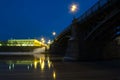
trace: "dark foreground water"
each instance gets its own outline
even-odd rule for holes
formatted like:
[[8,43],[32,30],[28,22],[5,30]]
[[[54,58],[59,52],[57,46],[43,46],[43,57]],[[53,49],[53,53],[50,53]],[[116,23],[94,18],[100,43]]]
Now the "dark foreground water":
[[43,54],[39,54],[41,55],[37,55],[37,57],[33,58],[29,57],[22,59],[22,56],[20,56],[21,58],[16,57],[8,58],[0,60],[0,80],[120,80],[120,60],[106,61],[87,62],[64,62],[62,58],[62,57],[57,56],[51,57],[47,55],[47,56]]

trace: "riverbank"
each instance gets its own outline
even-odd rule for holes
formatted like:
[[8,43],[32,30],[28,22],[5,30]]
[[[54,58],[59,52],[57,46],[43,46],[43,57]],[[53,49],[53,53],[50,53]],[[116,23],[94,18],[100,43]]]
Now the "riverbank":
[[30,52],[37,48],[42,48],[38,46],[0,46],[0,52]]

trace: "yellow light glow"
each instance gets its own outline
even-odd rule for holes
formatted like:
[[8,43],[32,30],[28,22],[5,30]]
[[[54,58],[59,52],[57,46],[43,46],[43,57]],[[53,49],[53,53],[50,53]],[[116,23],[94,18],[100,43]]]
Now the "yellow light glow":
[[44,70],[45,64],[45,62],[43,60],[41,64],[40,63],[41,69],[42,70]]
[[42,43],[45,43],[45,40],[43,40]]
[[41,46],[41,42],[37,40],[34,40],[34,46]]
[[53,78],[56,79],[56,74],[54,70],[53,73]]
[[12,68],[10,64],[9,66],[9,70],[13,69]]
[[70,7],[70,12],[75,13],[78,9],[78,4],[77,3],[73,3]]
[[50,70],[51,64],[51,63],[48,63],[48,67]]
[[41,57],[40,60],[40,65],[42,61],[41,62]]
[[51,67],[51,63],[48,59],[48,68],[50,68]]
[[41,41],[44,41],[46,39],[42,38],[41,37]]
[[72,5],[71,10],[73,12],[75,12],[77,8],[77,5],[73,4],[75,5]]
[[10,46],[41,46],[41,42],[35,39],[11,39],[10,41],[9,39],[7,45]]
[[35,59],[34,64],[34,69],[38,68],[37,67],[37,61]]
[[47,40],[49,41],[46,43],[51,44],[51,40]]

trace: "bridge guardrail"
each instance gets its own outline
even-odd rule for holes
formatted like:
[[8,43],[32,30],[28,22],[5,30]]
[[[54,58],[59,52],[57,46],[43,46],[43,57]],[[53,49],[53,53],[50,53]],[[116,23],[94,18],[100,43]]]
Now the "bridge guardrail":
[[105,5],[110,1],[113,1],[111,0],[100,0],[90,8],[84,13],[82,13],[84,14],[79,17],[78,16],[78,20],[79,22],[85,19],[86,19],[87,16],[89,16],[96,11],[101,8]]

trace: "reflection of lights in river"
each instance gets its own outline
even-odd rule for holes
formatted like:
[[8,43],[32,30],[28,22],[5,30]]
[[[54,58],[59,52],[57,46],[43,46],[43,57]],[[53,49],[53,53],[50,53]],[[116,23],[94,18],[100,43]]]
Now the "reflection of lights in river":
[[14,64],[9,64],[9,68],[8,66],[9,70],[15,69],[14,68],[15,65]]
[[40,66],[41,70],[44,70],[45,66],[45,56],[41,56],[43,57],[40,57],[39,62],[40,60],[39,64],[40,62]]
[[44,70],[45,64],[44,60],[43,60],[40,65],[41,66],[41,70]]
[[[22,69],[21,67],[22,70],[24,65],[25,68],[23,69],[26,69],[28,71],[33,71],[31,70],[38,71],[40,70],[41,73],[45,71],[46,74],[46,72],[46,71],[51,73],[50,74],[49,76],[54,80],[58,79],[57,78],[57,75],[55,71],[57,70],[54,70],[54,64],[50,61],[50,57],[46,56],[41,55],[43,56],[41,56],[38,58],[33,59],[35,60],[22,60],[10,61],[6,63],[8,63],[7,67],[7,71],[8,69],[11,73],[11,71],[15,71],[19,69],[20,68],[16,68],[20,65],[22,65]],[[46,75],[45,73],[45,77]]]
[[53,78],[56,79],[56,73],[57,72],[53,71]]
[[41,57],[40,60],[40,65],[42,61],[41,62]]
[[30,68],[28,64],[27,68],[29,71]]
[[30,63],[31,67],[33,66],[32,62],[31,65]]
[[51,64],[52,63],[48,63],[48,66],[50,70]]
[[51,64],[49,57],[47,59],[47,63],[50,70]]
[[34,63],[34,69],[38,68],[37,67],[37,60],[35,60]]
[[12,65],[13,69],[15,65],[13,63]]
[[13,69],[12,68],[10,64],[9,66],[9,70]]

